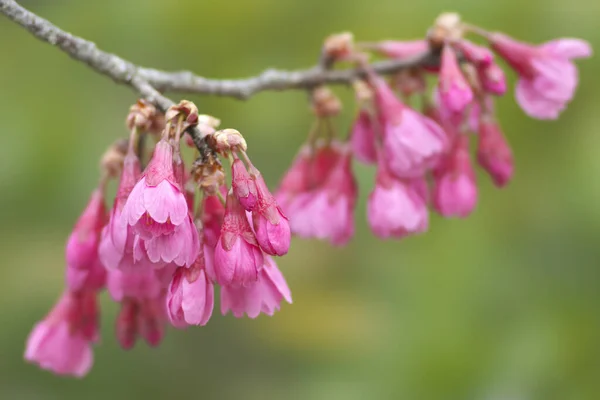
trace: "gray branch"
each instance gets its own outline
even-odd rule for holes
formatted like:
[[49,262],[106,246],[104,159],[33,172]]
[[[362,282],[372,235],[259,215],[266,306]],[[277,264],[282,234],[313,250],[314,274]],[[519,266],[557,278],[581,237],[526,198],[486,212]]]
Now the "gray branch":
[[[268,90],[309,89],[320,84],[348,84],[364,74],[361,69],[325,70],[317,66],[305,70],[287,71],[269,69],[257,76],[245,79],[223,80],[210,79],[199,76],[189,71],[169,72],[138,66],[116,55],[100,50],[94,43],[68,33],[11,0],[0,0],[0,12],[27,30],[39,39],[58,47],[75,59],[83,62],[98,72],[111,78],[118,83],[127,85],[135,89],[143,97],[163,110],[174,103],[160,93],[166,91],[226,96],[242,99],[246,99],[257,93]],[[377,62],[371,65],[377,73],[384,74],[396,72],[402,69],[418,66],[433,65],[438,62],[437,57],[428,52],[410,59]]]

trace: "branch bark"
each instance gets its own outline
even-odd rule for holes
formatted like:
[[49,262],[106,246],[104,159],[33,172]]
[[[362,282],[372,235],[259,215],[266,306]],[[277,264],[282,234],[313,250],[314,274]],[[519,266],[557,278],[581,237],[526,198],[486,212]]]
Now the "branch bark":
[[[99,73],[112,78],[115,82],[133,87],[144,98],[163,110],[172,105],[173,101],[159,93],[166,91],[224,96],[246,99],[262,91],[279,91],[293,89],[309,89],[321,84],[348,84],[364,74],[362,69],[326,70],[318,66],[302,70],[288,71],[268,69],[257,76],[244,79],[221,80],[204,78],[189,71],[170,72],[138,66],[116,55],[101,50],[92,42],[76,36],[62,30],[47,20],[26,9],[13,0],[0,0],[0,12],[27,30],[39,39],[56,46],[76,60],[83,62]],[[409,67],[438,64],[437,55],[426,52],[412,59],[380,61],[372,64],[373,69],[380,74],[393,73]]]

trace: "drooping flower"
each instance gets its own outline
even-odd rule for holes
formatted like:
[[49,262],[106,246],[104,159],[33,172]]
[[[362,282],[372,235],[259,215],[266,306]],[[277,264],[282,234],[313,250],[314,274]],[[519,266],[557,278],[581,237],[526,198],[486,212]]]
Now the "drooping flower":
[[357,193],[356,183],[351,168],[351,152],[348,144],[334,141],[329,144],[317,144],[313,155],[308,148],[302,148],[293,165],[284,178],[277,194],[278,201],[289,218],[292,232],[301,237],[310,238],[326,239],[335,245],[343,245],[349,241],[354,232],[354,222],[353,211],[356,203]]
[[399,238],[409,235],[425,232],[428,228],[429,216],[427,208],[427,184],[423,178],[405,179],[399,179],[390,174],[385,165],[381,161],[377,172],[375,188],[369,196],[367,206],[367,214],[369,225],[374,234],[383,239],[392,237]]
[[255,181],[257,192],[257,201],[256,206],[252,213],[254,231],[258,242],[262,250],[269,255],[284,256],[288,251],[290,246],[291,236],[291,231],[288,219],[283,213],[275,198],[269,190],[260,172],[252,166],[251,173]]
[[248,211],[252,211],[257,202],[257,191],[256,184],[248,172],[242,160],[236,158],[232,164],[232,186],[234,193],[244,208]]
[[374,83],[379,116],[384,136],[383,140],[384,156],[390,172],[400,178],[413,178],[422,176],[428,170],[434,167],[447,147],[447,138],[442,128],[433,120],[418,113],[400,102],[388,86],[383,80],[379,80]]
[[141,172],[138,157],[133,153],[128,153],[123,162],[123,167],[118,189],[110,215],[108,224],[102,230],[98,251],[100,260],[106,269],[137,270],[139,271],[158,266],[150,261],[145,254],[138,261],[134,257],[134,236],[133,228],[127,224],[122,224],[121,219],[122,211],[128,197],[139,178]]
[[102,190],[96,189],[93,193],[87,206],[83,213],[78,220],[67,242],[66,249],[66,259],[68,267],[84,270],[90,267],[96,262],[98,255],[98,244],[101,230],[105,223],[106,219],[106,212],[104,202],[104,196]]
[[83,377],[88,373],[93,363],[92,343],[98,339],[98,329],[97,324],[98,312],[96,302],[96,295],[93,291],[76,293],[66,291],[61,298],[44,320],[35,325],[27,340],[25,355],[25,359],[57,374]]
[[214,265],[215,273],[218,283],[222,285],[245,286],[249,285],[257,280],[258,273],[263,263],[263,255],[247,218],[245,211],[234,194],[230,192],[227,197],[225,215],[219,238],[214,251]]
[[67,266],[66,271],[66,281],[67,287],[71,292],[88,291],[97,291],[102,289],[106,283],[106,270],[98,258],[95,259],[92,265],[85,269],[81,269]]
[[[136,260],[140,260],[145,253],[150,261],[157,264],[173,262],[180,266],[188,266],[193,263],[198,253],[198,244],[197,232],[189,213],[187,201],[181,189],[181,183],[177,180],[173,165],[173,148],[164,138],[156,145],[152,160],[131,192],[122,210],[121,223],[132,227],[137,239],[133,245],[138,251],[138,256],[133,255]],[[143,243],[138,242],[143,239]]]
[[442,102],[445,108],[455,113],[459,113],[464,111],[467,105],[471,103],[473,99],[473,92],[465,77],[461,71],[455,51],[449,45],[445,45],[442,51],[440,72],[439,77],[439,91]]
[[437,211],[444,217],[466,217],[472,212],[476,205],[478,192],[475,179],[475,175],[470,158],[468,137],[464,134],[458,134],[455,139],[455,143],[452,150],[434,172],[435,184],[433,194],[433,204]]
[[386,40],[387,41],[382,41],[366,46],[368,48],[378,52],[381,54],[391,58],[403,59],[412,57],[426,53],[429,49],[429,44],[427,40],[400,41]]
[[133,347],[138,336],[143,337],[149,345],[154,346],[159,344],[164,334],[164,326],[166,319],[164,308],[165,292],[163,281],[155,273],[152,269],[128,271],[117,270],[108,270],[107,288],[113,300],[121,303],[121,309],[116,321],[116,336],[122,348],[129,349]]
[[178,268],[175,273],[169,286],[167,294],[167,312],[169,319],[174,326],[179,327],[184,327],[190,325],[205,325],[211,317],[214,305],[214,287],[212,282],[207,275],[205,269],[205,261],[202,249],[196,261],[190,268]]
[[373,118],[367,109],[361,109],[358,114],[352,126],[350,136],[350,141],[355,158],[363,163],[368,164],[376,163],[376,137],[373,122]]
[[280,309],[281,300],[285,299],[290,305],[292,302],[291,293],[285,279],[272,258],[266,255],[264,265],[259,274],[258,281],[247,287],[237,287],[225,286],[221,288],[221,311],[224,316],[231,310],[232,314],[237,318],[241,318],[245,314],[251,318],[256,318],[261,312],[267,315],[272,316],[274,312]]
[[514,168],[514,164],[512,152],[502,133],[498,124],[490,117],[483,115],[480,119],[478,135],[479,139],[477,153],[477,158],[479,163],[488,173],[496,186],[501,187],[505,186],[513,176]]
[[515,93],[517,101],[522,108],[529,116],[540,119],[556,119],[572,98],[578,84],[578,71],[572,60],[578,58],[590,57],[592,53],[591,47],[587,42],[577,39],[557,39],[537,46],[517,41],[502,33],[492,33],[488,38],[493,49],[505,59],[520,76]]

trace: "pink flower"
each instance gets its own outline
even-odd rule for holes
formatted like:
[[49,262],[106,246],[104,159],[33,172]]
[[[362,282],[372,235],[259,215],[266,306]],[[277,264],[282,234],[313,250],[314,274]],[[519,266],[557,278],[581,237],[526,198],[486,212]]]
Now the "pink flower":
[[441,100],[445,108],[453,112],[459,113],[464,111],[467,105],[473,101],[473,93],[469,84],[462,73],[454,50],[449,45],[445,45],[442,51],[440,72],[439,77],[439,92],[441,96]]
[[[198,252],[197,232],[190,216],[185,196],[181,190],[181,182],[176,179],[173,163],[173,148],[164,138],[156,146],[153,157],[141,178],[131,192],[122,210],[121,223],[132,227],[138,239],[144,240],[143,244],[137,242],[133,243],[141,253],[145,253],[152,263],[168,263],[173,262],[179,266],[190,265],[194,262]],[[136,260],[142,259],[138,256]]]
[[106,219],[106,212],[104,204],[103,192],[97,188],[93,193],[87,206],[77,222],[67,242],[66,249],[66,260],[69,267],[80,269],[87,269],[97,260],[99,236]]
[[477,45],[467,40],[460,40],[455,43],[456,46],[462,54],[466,60],[478,67],[488,66],[492,64],[494,56],[492,52],[488,48]]
[[251,318],[256,318],[261,312],[267,315],[272,316],[274,312],[280,309],[280,303],[284,299],[290,304],[292,303],[291,292],[282,274],[271,257],[266,256],[264,265],[259,274],[258,281],[247,287],[235,287],[225,286],[221,288],[221,311],[224,316],[231,310],[233,314],[236,318],[241,318],[245,314]]
[[479,131],[479,138],[477,154],[478,162],[488,173],[497,187],[503,187],[509,182],[513,175],[514,169],[514,164],[512,152],[501,131],[497,123],[488,117],[483,116],[480,120]]
[[361,162],[367,164],[372,164],[376,163],[376,138],[372,117],[368,111],[361,108],[352,126],[350,137],[350,141],[354,155]]
[[466,217],[472,212],[476,205],[478,192],[475,179],[475,175],[470,158],[468,137],[463,134],[459,134],[456,139],[454,148],[441,165],[436,170],[434,175],[435,179],[435,183],[433,195],[433,202],[436,209],[443,217]]
[[503,70],[495,63],[492,63],[489,65],[478,69],[478,74],[483,90],[489,93],[497,95],[504,95],[507,89],[506,84],[506,78]]
[[354,233],[354,224],[353,211],[356,203],[357,193],[357,188],[351,168],[351,152],[348,144],[334,141],[329,145],[316,148],[313,158],[304,159],[307,149],[303,149],[292,167],[284,179],[277,195],[278,200],[289,217],[292,232],[304,238],[328,239],[333,245],[342,245],[348,242]]
[[437,123],[402,104],[383,80],[378,80],[375,85],[376,100],[380,119],[384,135],[383,145],[385,158],[391,173],[400,178],[409,178],[420,177],[428,170],[434,167],[447,147],[447,138],[443,130]]
[[489,37],[492,48],[502,56],[520,76],[515,92],[517,101],[525,112],[532,117],[540,119],[556,119],[560,113],[572,99],[578,83],[578,71],[571,59],[590,57],[592,52],[590,45],[584,41],[576,39],[559,39],[537,46],[517,41],[503,34],[493,33]]
[[382,41],[375,44],[374,49],[383,55],[387,56],[387,57],[400,59],[409,58],[424,54],[429,50],[429,44],[427,40],[401,41],[396,41],[388,40],[386,41]]
[[114,301],[121,302],[126,298],[131,298],[141,300],[155,298],[159,296],[163,288],[162,282],[152,269],[138,271],[130,271],[112,270],[108,271],[107,286],[108,291]]
[[283,213],[276,200],[269,190],[260,172],[251,166],[251,172],[255,180],[258,197],[255,209],[252,213],[254,231],[258,242],[262,250],[267,254],[281,256],[287,254],[290,246],[291,236],[290,225],[287,218]]
[[66,283],[69,290],[74,292],[83,291],[99,291],[106,285],[106,270],[98,258],[87,269],[80,269],[68,266],[66,270]]
[[132,153],[127,155],[124,160],[122,173],[113,207],[110,214],[109,221],[102,231],[98,251],[99,259],[106,269],[137,270],[142,270],[151,268],[156,266],[145,255],[139,260],[134,259],[134,238],[133,228],[128,225],[122,225],[121,219],[122,210],[127,200],[141,173],[140,168],[139,161],[136,155]]
[[91,343],[98,338],[96,295],[92,292],[85,292],[78,294],[65,292],[59,301],[44,320],[35,325],[27,340],[25,355],[25,359],[57,374],[83,377],[88,373],[93,363],[93,355]]
[[368,198],[367,209],[368,222],[374,234],[382,239],[393,237],[400,238],[412,234],[425,232],[428,227],[427,192],[427,185],[423,177],[411,180],[401,180],[394,177],[381,164],[377,174],[375,188]]
[[263,263],[263,255],[258,243],[246,216],[245,211],[231,191],[227,198],[226,210],[220,236],[215,248],[214,259],[215,272],[218,283],[222,285],[249,285],[257,280],[258,273]]
[[195,264],[188,268],[178,268],[175,273],[169,287],[167,294],[167,312],[169,319],[174,326],[179,327],[184,327],[188,325],[199,325],[204,326],[211,317],[214,305],[214,288],[213,284],[206,274],[204,256],[202,250]]
[[150,346],[154,347],[160,344],[164,335],[165,319],[165,298],[162,292],[157,298],[138,299],[126,297],[121,301],[121,309],[117,317],[115,325],[115,331],[117,339],[122,348],[127,350],[132,348],[140,335]]
[[255,207],[257,200],[257,190],[255,182],[248,172],[242,160],[236,158],[232,165],[232,186],[234,193],[242,205],[246,210],[251,211]]

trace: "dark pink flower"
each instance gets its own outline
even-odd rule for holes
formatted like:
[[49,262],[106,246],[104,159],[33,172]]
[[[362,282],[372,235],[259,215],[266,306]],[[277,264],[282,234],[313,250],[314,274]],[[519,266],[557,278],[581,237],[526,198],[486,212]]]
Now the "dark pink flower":
[[290,246],[291,236],[290,225],[287,218],[283,213],[276,200],[269,190],[260,172],[251,166],[251,172],[256,184],[257,193],[258,199],[255,208],[252,213],[254,231],[258,242],[262,250],[269,255],[281,256],[287,254]]
[[375,130],[373,124],[373,118],[367,110],[361,109],[356,118],[351,129],[350,140],[354,156],[361,162],[367,164],[376,164],[376,139]]
[[121,302],[121,309],[117,317],[115,325],[115,333],[121,347],[126,350],[131,349],[136,343],[138,336],[142,337],[148,345],[154,347],[158,346],[164,337],[166,316],[165,318],[164,294],[156,298],[141,300],[126,298]]
[[420,114],[401,103],[383,80],[378,80],[375,84],[376,101],[384,137],[383,142],[384,156],[390,172],[400,178],[409,178],[420,177],[428,170],[434,167],[447,147],[447,138],[443,129],[434,121]]
[[221,288],[221,311],[224,316],[231,310],[235,317],[240,318],[245,314],[251,318],[256,318],[261,312],[267,315],[272,316],[274,312],[280,309],[281,300],[285,299],[290,304],[292,303],[291,292],[282,274],[271,257],[266,256],[264,265],[259,274],[258,281],[247,287],[235,287],[225,286]]
[[222,285],[249,285],[257,280],[258,272],[263,263],[263,255],[250,225],[247,219],[245,210],[231,191],[227,197],[226,210],[220,236],[215,248],[214,259],[214,268],[218,283]]
[[440,72],[439,77],[439,91],[444,107],[452,112],[459,113],[464,111],[467,105],[471,103],[473,99],[473,93],[469,84],[461,71],[456,54],[450,45],[445,45],[442,51]]
[[488,48],[477,45],[467,40],[460,40],[453,44],[458,48],[458,49],[467,61],[473,64],[477,67],[490,66],[493,62],[494,55]]
[[383,164],[380,164],[377,174],[375,188],[369,196],[367,206],[367,215],[369,224],[374,234],[381,238],[388,238],[392,237],[399,238],[409,235],[425,232],[428,227],[429,216],[427,208],[427,184],[423,178],[408,180],[397,179],[388,172]]
[[204,326],[211,317],[214,305],[214,287],[212,282],[208,277],[205,270],[205,261],[203,251],[201,251],[195,264],[188,268],[178,268],[175,273],[169,286],[167,294],[167,312],[169,319],[174,326],[179,327],[184,327],[188,325],[199,325]]
[[255,182],[248,172],[242,160],[236,158],[232,165],[232,188],[234,193],[244,208],[249,211],[252,211],[256,204],[257,200],[257,190]]
[[88,373],[93,363],[92,343],[98,339],[96,294],[92,292],[82,292],[77,294],[69,292],[65,292],[59,301],[45,319],[34,327],[27,340],[25,355],[25,359],[57,374],[83,377]]
[[578,71],[571,59],[591,57],[592,51],[590,46],[586,41],[575,39],[559,39],[537,46],[517,41],[504,34],[494,33],[489,36],[489,40],[493,49],[505,59],[520,76],[515,92],[517,101],[526,113],[532,117],[542,119],[555,119],[571,100],[578,84]]
[[66,259],[68,267],[85,270],[90,267],[96,262],[98,255],[98,244],[101,230],[105,223],[106,219],[106,211],[104,203],[103,193],[100,189],[96,189],[93,193],[87,206],[83,213],[78,220],[67,242],[66,249]]
[[304,238],[328,239],[333,245],[342,245],[348,242],[354,233],[354,220],[353,213],[357,196],[357,189],[351,166],[351,152],[348,144],[334,141],[328,145],[319,145],[315,150],[315,154],[311,156],[306,148],[301,150],[294,164],[284,179],[277,194],[277,198],[284,211],[289,217],[292,232]]
[[488,173],[496,186],[501,187],[505,186],[513,176],[514,168],[514,164],[512,152],[497,123],[488,117],[481,116],[478,135],[479,137],[477,155],[478,162]]
[[466,217],[473,211],[476,205],[478,194],[474,171],[472,165],[469,152],[469,144],[468,137],[463,134],[459,134],[456,138],[454,147],[445,159],[435,171],[434,175],[435,179],[435,184],[433,194],[433,203],[437,211],[444,217]]

